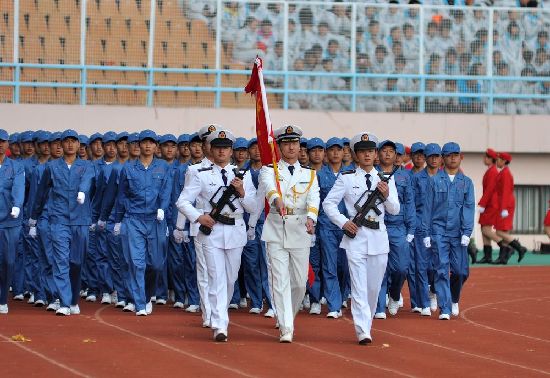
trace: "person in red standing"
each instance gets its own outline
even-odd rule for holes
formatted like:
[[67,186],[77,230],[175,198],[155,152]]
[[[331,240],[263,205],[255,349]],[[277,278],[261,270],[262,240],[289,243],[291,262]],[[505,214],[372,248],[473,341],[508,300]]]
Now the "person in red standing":
[[497,217],[501,216],[498,212],[499,206],[498,196],[496,190],[497,177],[499,172],[496,166],[497,154],[494,150],[489,148],[484,156],[484,163],[488,168],[483,177],[482,185],[483,187],[483,194],[478,204],[479,216],[479,222],[481,229],[483,240],[483,248],[484,256],[478,263],[492,263],[492,240],[500,245],[503,239],[497,235],[493,227],[496,223]]
[[546,234],[550,239],[550,199],[548,203],[548,208],[546,216],[544,222],[544,229]]
[[514,181],[509,165],[512,160],[512,156],[508,153],[504,152],[499,152],[497,158],[497,167],[500,171],[497,177],[496,190],[498,197],[498,215],[496,218],[495,227],[497,235],[503,239],[498,260],[495,261],[495,264],[507,264],[508,260],[515,249],[518,253],[518,262],[522,261],[527,249],[521,245],[517,239],[513,239],[510,232],[513,228],[513,220],[515,208]]

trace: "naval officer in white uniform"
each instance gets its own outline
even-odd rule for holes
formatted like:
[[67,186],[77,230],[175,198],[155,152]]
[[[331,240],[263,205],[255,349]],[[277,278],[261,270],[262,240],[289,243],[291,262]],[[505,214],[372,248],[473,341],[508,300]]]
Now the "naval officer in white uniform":
[[271,288],[280,330],[280,342],[288,343],[292,342],[294,327],[294,319],[305,293],[312,236],[315,231],[320,198],[319,187],[315,170],[300,165],[298,161],[302,131],[299,127],[288,125],[274,131],[274,135],[280,148],[281,158],[278,163],[280,191],[277,189],[274,166],[263,166],[260,175],[260,191],[265,193],[270,210],[266,218],[261,239],[266,242],[267,255],[271,272]]
[[[381,182],[374,164],[377,152],[378,139],[367,131],[355,136],[350,143],[355,156],[357,170],[347,171],[340,174],[331,190],[323,202],[323,209],[332,222],[339,227],[356,235],[353,239],[344,235],[340,247],[346,250],[351,279],[352,313],[357,337],[360,344],[364,345],[372,342],[371,330],[372,322],[376,307],[378,296],[388,259],[389,247],[388,236],[384,222],[384,216],[386,212],[393,215],[399,214],[400,206],[393,176],[388,183]],[[351,219],[356,215],[357,211],[354,206],[363,193],[369,194],[378,187],[385,200],[379,202],[377,206],[382,214],[378,215],[372,210],[366,216],[370,227],[358,226],[338,210],[338,205],[343,198],[348,213]],[[369,195],[365,195],[358,205],[363,205]]]

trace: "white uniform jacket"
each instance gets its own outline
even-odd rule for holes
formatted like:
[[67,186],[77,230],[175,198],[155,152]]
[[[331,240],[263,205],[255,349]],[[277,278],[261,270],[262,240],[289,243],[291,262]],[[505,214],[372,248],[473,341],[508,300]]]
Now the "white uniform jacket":
[[276,212],[273,203],[276,198],[280,198],[275,181],[274,167],[270,166],[263,166],[259,178],[259,191],[263,192],[271,208],[266,217],[262,234],[262,240],[266,242],[282,243],[283,248],[309,248],[311,244],[311,237],[306,230],[306,223],[308,216],[316,223],[320,199],[320,191],[315,170],[302,166],[298,163],[294,163],[294,175],[288,170],[289,164],[281,159],[278,164],[279,172],[279,180],[283,202],[286,209],[286,214],[283,218]]
[[[217,190],[224,185],[222,178],[221,168],[217,164],[212,166],[189,170],[186,177],[184,188],[176,204],[178,208],[189,220],[191,224],[198,228],[199,225],[197,221],[200,215],[210,213],[212,209],[210,200]],[[244,212],[254,212],[256,208],[256,190],[252,182],[249,172],[244,175],[243,183],[245,192],[244,198],[238,198],[233,203],[237,210],[233,211],[226,205],[221,213],[235,219],[235,225],[225,225],[218,222],[214,225],[212,232],[209,236],[198,231],[197,240],[202,244],[224,249],[229,249],[243,247],[247,243],[246,226],[243,217]],[[237,166],[229,164],[225,167],[228,185],[235,176],[233,170]]]
[[[372,220],[379,222],[380,229],[376,230],[365,227],[359,227],[356,237],[352,239],[346,236],[343,237],[340,247],[350,251],[363,251],[366,249],[368,255],[373,255],[389,253],[389,246],[388,237],[384,220],[384,215],[386,211],[390,214],[397,215],[400,210],[398,195],[393,177],[388,181],[389,189],[389,197],[382,203],[378,204],[378,208],[381,212],[380,216],[371,210],[367,216]],[[323,202],[323,209],[331,221],[340,228],[349,220],[346,216],[340,213],[338,209],[338,205],[343,198],[348,213],[351,220],[357,212],[354,205],[362,194],[367,190],[366,177],[367,172],[358,167],[355,171],[344,172],[339,175],[333,187],[328,194]],[[369,173],[371,176],[371,191],[375,190],[377,185],[380,181],[377,170],[374,167]],[[360,206],[366,201],[368,194],[363,197]]]

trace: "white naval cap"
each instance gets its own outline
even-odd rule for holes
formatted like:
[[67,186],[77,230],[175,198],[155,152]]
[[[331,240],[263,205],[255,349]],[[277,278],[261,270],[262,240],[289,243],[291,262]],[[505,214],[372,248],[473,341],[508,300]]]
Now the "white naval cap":
[[286,125],[279,128],[274,131],[274,136],[277,142],[286,141],[299,141],[303,133],[300,127],[293,125]]
[[212,132],[207,136],[207,142],[209,142],[212,147],[232,147],[236,139],[232,133],[228,130],[223,129],[219,129]]
[[373,134],[367,131],[361,133],[356,135],[351,139],[350,144],[351,148],[355,151],[367,149],[377,149],[378,143],[378,138]]

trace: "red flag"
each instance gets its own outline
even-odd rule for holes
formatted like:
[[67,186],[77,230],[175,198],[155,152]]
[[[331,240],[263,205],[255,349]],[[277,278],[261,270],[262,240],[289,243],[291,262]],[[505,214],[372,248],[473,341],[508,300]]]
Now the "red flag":
[[[282,198],[280,186],[278,177],[279,175],[277,163],[279,160],[279,152],[276,143],[270,118],[265,87],[263,79],[263,63],[261,58],[257,57],[255,61],[251,76],[249,81],[245,88],[245,93],[250,93],[256,97],[256,131],[258,146],[260,152],[261,160],[263,165],[269,164],[273,164],[277,189]],[[315,275],[311,265],[309,265],[308,274],[308,283],[311,287],[315,279]],[[270,210],[266,200],[266,213]]]

